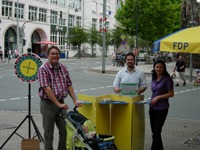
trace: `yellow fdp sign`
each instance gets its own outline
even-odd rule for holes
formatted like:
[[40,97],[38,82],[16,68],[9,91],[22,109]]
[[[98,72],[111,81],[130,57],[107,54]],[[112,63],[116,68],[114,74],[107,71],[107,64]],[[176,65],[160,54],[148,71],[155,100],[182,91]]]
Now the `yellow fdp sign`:
[[189,46],[189,43],[187,42],[181,43],[183,42],[173,42],[173,49],[184,50]]

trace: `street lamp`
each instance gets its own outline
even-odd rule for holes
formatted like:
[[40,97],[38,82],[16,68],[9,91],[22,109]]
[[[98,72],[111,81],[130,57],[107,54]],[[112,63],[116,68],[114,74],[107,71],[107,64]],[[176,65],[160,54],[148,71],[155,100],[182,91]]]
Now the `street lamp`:
[[17,0],[17,45],[16,45],[18,52],[19,50],[19,45],[20,41],[19,36],[19,0]]
[[[136,0],[136,51],[138,52],[138,6],[139,8],[138,4],[138,0]],[[138,65],[138,61],[137,58],[138,56],[137,55],[135,56],[136,66]],[[138,54],[139,54],[140,53],[138,53]]]
[[[78,12],[78,8],[77,8],[74,0],[71,4],[69,1],[68,5],[68,9],[67,18],[67,31],[65,36],[68,38],[69,38],[69,10],[71,6],[74,6],[72,7],[76,9],[73,11]],[[68,46],[70,51],[70,44],[71,43],[67,42],[67,48]],[[68,58],[68,52],[69,54],[68,49],[66,55],[67,53],[67,60]]]

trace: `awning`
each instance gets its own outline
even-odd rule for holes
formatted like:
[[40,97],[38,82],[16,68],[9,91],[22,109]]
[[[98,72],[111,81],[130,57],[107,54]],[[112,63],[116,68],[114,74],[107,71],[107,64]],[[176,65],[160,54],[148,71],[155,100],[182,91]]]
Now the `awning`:
[[198,25],[197,27],[193,27],[184,29],[182,29],[176,32],[166,36],[154,42],[153,47],[153,52],[163,51],[170,52],[187,53],[189,53],[200,54],[200,28]]
[[37,44],[44,44],[53,45],[57,45],[57,43],[49,41],[42,41],[34,43]]

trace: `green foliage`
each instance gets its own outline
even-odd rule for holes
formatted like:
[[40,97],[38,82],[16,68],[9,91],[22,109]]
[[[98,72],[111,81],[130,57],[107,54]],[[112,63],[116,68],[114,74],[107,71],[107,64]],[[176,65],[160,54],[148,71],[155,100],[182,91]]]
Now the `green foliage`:
[[[119,21],[124,28],[124,32],[132,36],[137,34],[136,33],[136,25],[138,22],[138,33],[139,37],[152,43],[156,40],[165,36],[179,29],[180,27],[180,22],[181,4],[181,0],[130,0],[126,0],[124,4],[122,1],[122,5],[120,10],[119,8],[115,16],[117,20],[118,21]],[[138,14],[137,12],[138,9]]]
[[85,43],[87,40],[87,34],[83,28],[77,27],[73,27],[75,28],[69,28],[69,33],[67,41],[74,46],[78,46],[80,49],[81,44]]
[[91,28],[88,30],[88,34],[87,32],[88,36],[87,43],[91,45],[91,46],[95,46],[93,45],[96,44],[98,41],[98,37],[99,31],[95,30],[97,29]]
[[93,49],[94,45],[98,43],[98,37],[99,31],[95,30],[97,29],[91,28],[88,30],[87,36],[88,34],[87,38],[88,36],[87,43],[91,45],[92,54],[92,58],[94,55],[94,50]]
[[112,46],[113,44],[115,48],[116,46],[117,50],[118,48],[121,44],[122,39],[121,38],[122,34],[123,36],[123,32],[121,28],[118,28],[110,30],[111,34],[111,40]]
[[[111,35],[110,31],[107,31],[106,34],[106,46],[111,45]],[[98,45],[103,46],[103,33],[100,32],[98,35]]]

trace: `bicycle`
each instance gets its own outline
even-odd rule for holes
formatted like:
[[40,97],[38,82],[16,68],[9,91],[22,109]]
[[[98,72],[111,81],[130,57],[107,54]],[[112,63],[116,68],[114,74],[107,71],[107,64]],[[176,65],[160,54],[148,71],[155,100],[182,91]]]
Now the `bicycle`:
[[0,58],[1,59],[1,63],[5,63],[7,60],[7,58],[3,57]]
[[200,70],[196,70],[196,80],[194,82],[194,86],[199,86],[200,84]]

